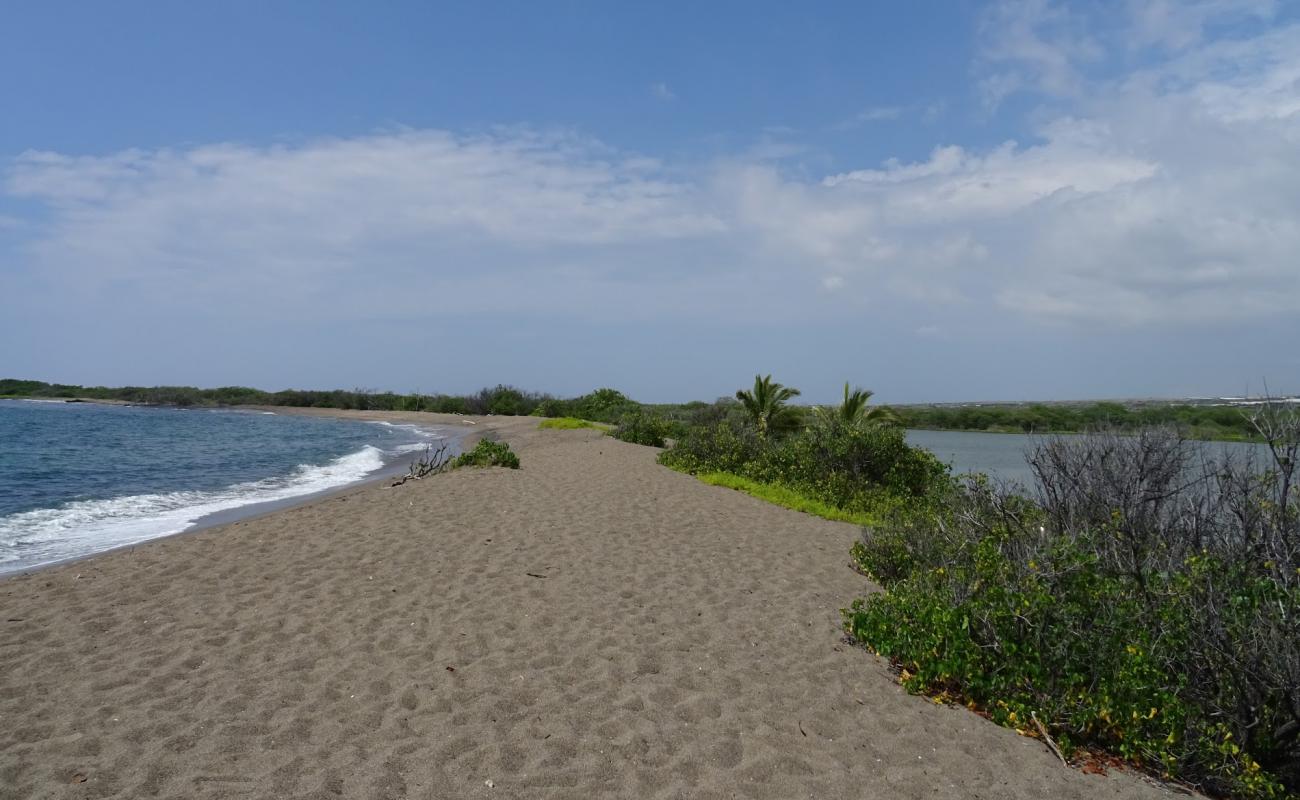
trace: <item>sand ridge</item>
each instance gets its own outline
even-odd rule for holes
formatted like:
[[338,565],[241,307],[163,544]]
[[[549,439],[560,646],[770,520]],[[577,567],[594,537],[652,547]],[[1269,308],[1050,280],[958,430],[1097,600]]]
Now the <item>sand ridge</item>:
[[[838,610],[872,587],[846,565],[855,528],[791,512],[659,467],[655,450],[617,442],[594,431],[535,431],[536,420],[477,420],[519,450],[523,470],[464,470],[394,488],[370,485],[302,507],[0,581],[0,798],[550,798],[1159,797],[1169,793],[1132,775],[1094,776],[1063,768],[1043,746],[971,714],[904,694],[880,660],[842,642]],[[433,415],[370,414],[366,418],[429,420]]]

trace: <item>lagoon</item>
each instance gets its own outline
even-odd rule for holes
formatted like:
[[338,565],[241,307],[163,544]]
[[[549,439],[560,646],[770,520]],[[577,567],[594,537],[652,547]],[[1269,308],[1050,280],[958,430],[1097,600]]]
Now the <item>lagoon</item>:
[[[1046,435],[908,429],[907,434],[908,443],[931,451],[952,468],[953,473],[982,472],[997,480],[1029,487],[1034,484],[1034,477],[1027,460],[1027,454],[1034,446],[1051,437]],[[1236,442],[1201,442],[1201,446],[1211,453],[1228,452],[1263,460],[1267,458],[1267,449],[1263,444]],[[1080,434],[1055,434],[1069,436]]]

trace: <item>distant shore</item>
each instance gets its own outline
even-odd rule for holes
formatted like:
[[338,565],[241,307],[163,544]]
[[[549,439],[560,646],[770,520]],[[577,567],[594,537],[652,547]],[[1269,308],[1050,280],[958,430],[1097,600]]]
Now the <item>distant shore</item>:
[[32,402],[61,403],[80,403],[124,406],[137,405],[128,401],[111,399],[74,397],[66,398],[0,395],[0,400],[14,400]]

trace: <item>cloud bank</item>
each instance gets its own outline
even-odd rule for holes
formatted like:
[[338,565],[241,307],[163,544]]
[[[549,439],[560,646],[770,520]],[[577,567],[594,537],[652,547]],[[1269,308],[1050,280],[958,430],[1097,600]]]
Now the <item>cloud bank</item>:
[[569,132],[507,127],[485,133],[405,129],[271,146],[225,143],[94,156],[29,151],[7,166],[2,191],[33,212],[2,220],[9,247],[5,307],[88,302],[215,304],[302,320],[415,315],[439,302],[449,314],[518,311],[576,318],[745,320],[779,311],[783,320],[821,319],[884,306],[989,320],[1010,317],[1031,325],[1156,329],[1223,324],[1294,315],[1300,295],[1300,26],[1271,24],[1271,3],[1208,1],[1194,4],[1144,3],[1128,6],[1124,24],[1103,28],[1044,2],[999,4],[983,24],[979,90],[995,105],[1021,95],[1038,101],[1029,135],[987,149],[937,140],[929,157],[818,173],[796,159],[717,158],[706,161],[663,160]]

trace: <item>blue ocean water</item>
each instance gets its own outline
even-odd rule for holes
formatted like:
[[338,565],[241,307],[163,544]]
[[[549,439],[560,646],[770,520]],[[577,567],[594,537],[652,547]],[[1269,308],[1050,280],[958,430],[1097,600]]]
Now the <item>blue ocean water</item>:
[[387,469],[404,468],[413,453],[455,432],[438,429],[241,410],[132,407],[50,401],[0,400],[0,575],[186,530],[202,517],[247,506],[303,497],[352,483]]

